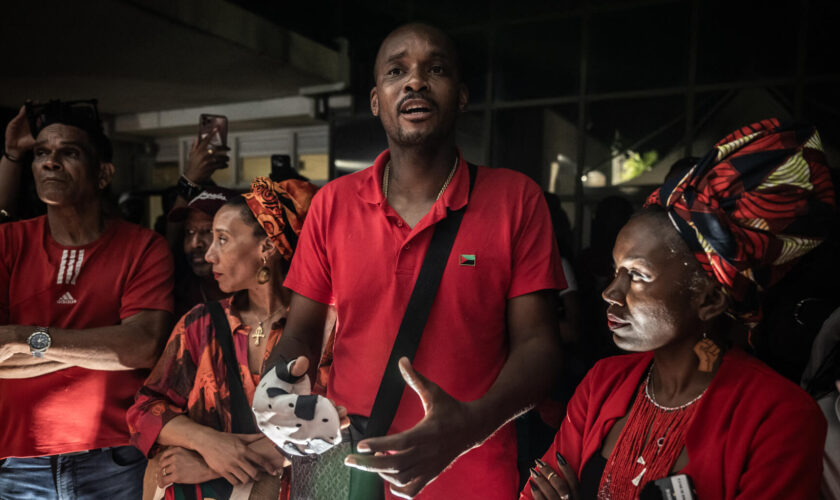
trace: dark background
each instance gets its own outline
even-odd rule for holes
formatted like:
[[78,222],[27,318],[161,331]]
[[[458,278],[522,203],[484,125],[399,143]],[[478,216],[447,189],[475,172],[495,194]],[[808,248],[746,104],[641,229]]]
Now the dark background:
[[[620,193],[638,204],[677,158],[703,154],[717,140],[736,127],[771,116],[816,122],[831,160],[836,164],[840,147],[840,77],[834,40],[840,15],[839,3],[826,0],[762,2],[639,0],[400,2],[378,1],[161,1],[50,2],[4,6],[2,33],[6,59],[0,71],[0,104],[5,122],[25,98],[99,97],[101,110],[108,116],[296,95],[301,87],[333,82],[336,72],[317,67],[317,56],[293,63],[292,48],[272,47],[273,40],[288,40],[294,33],[347,56],[349,66],[342,75],[352,106],[327,110],[310,122],[330,124],[330,158],[369,163],[385,145],[384,136],[368,109],[372,64],[380,40],[395,27],[412,20],[433,23],[450,33],[459,45],[472,100],[459,125],[459,144],[469,160],[521,170],[558,195],[576,230],[576,247],[586,246],[594,204],[607,195]],[[611,162],[629,152],[656,151],[658,160],[651,171],[629,183],[614,186]],[[256,30],[227,7],[239,8],[272,28]],[[605,175],[604,187],[586,187],[580,180],[594,170]],[[120,183],[120,190],[144,191],[136,174]],[[129,155],[119,169],[145,169]],[[210,21],[230,34],[205,28]],[[552,186],[552,162],[559,163]],[[343,172],[332,166],[332,177]]]

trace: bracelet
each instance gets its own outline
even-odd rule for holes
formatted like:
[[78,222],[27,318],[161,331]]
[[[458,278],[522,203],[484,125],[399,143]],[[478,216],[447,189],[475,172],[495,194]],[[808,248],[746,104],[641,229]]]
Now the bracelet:
[[22,163],[20,158],[16,158],[9,155],[7,151],[4,150],[3,155],[5,158],[14,163]]
[[181,175],[177,183],[177,193],[188,202],[190,201],[203,191],[202,187],[192,182],[188,179],[185,176]]

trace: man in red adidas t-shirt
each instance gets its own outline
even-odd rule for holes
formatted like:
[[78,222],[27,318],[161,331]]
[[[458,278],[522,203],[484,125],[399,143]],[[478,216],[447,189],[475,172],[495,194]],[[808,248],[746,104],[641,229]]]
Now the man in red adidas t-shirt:
[[110,216],[104,205],[103,193],[113,174],[110,145],[101,128],[94,102],[61,103],[55,101],[33,112],[35,130],[31,131],[23,110],[8,126],[0,173],[21,168],[23,155],[33,151],[32,169],[39,197],[47,204],[47,216],[0,226],[0,489],[3,499],[33,498],[46,499],[141,498],[145,458],[129,442],[125,414],[148,369],[154,365],[172,317],[172,258],[164,240],[153,232]]

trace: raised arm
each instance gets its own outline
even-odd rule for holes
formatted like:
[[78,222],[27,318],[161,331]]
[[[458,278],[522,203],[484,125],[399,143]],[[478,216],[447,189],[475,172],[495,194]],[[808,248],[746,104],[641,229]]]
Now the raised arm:
[[[21,171],[24,166],[23,159],[27,152],[33,147],[35,140],[31,134],[25,114],[25,107],[21,106],[19,113],[8,123],[5,134],[5,146],[4,153],[0,160],[0,208],[10,217],[15,215],[17,196],[19,189]],[[0,223],[5,218],[0,215]]]
[[119,325],[87,329],[66,329],[50,328],[51,344],[42,358],[32,357],[27,340],[34,330],[33,326],[12,325],[0,326],[0,378],[22,378],[40,375],[71,366],[77,366],[90,369],[112,371],[154,367],[171,323],[171,314],[165,311],[143,310],[121,321]]

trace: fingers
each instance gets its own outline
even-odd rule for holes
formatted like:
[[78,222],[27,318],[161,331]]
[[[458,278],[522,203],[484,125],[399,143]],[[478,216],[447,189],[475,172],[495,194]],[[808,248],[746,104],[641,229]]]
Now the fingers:
[[417,393],[420,398],[426,413],[428,413],[432,405],[432,398],[431,387],[436,386],[425,377],[418,372],[414,370],[408,358],[404,357],[399,360],[398,365],[401,373],[407,384]]
[[559,469],[564,479],[570,490],[571,498],[579,498],[579,483],[575,471],[569,466],[567,462],[561,454],[557,452],[555,452],[556,461]]
[[[378,475],[385,481],[397,488],[394,489],[406,492],[411,492],[412,496],[418,493],[420,489],[427,482],[419,466],[402,470],[392,473],[379,473]],[[420,488],[413,488],[413,485],[419,484]],[[399,470],[399,467],[394,468]]]
[[[272,474],[276,472],[270,460],[251,449],[248,449],[245,454],[245,458],[250,462],[248,465],[254,464],[263,470]],[[250,478],[256,479],[259,472],[253,465],[249,471]],[[251,469],[253,473],[250,472]]]
[[[529,482],[533,493],[540,492],[540,498],[544,498],[550,500],[568,500],[573,497],[568,482],[559,474],[553,469],[541,460],[537,459],[535,465],[530,471],[531,476]],[[534,498],[538,498],[536,494]]]
[[359,442],[356,447],[358,452],[363,453],[368,453],[400,451],[410,448],[414,444],[413,433],[413,428],[399,433],[386,436],[366,439]]
[[246,445],[267,437],[261,433],[255,433],[253,434],[237,434],[235,435]]
[[[408,449],[403,451],[389,453],[381,451],[371,454],[362,454],[356,453],[348,455],[345,459],[345,465],[369,472],[395,475],[407,473],[419,463],[423,463],[422,458],[418,461],[413,449]],[[401,485],[406,483],[411,475],[402,477]]]
[[345,407],[341,406],[335,406],[338,413],[340,424],[340,429],[346,429],[350,426],[351,422],[347,411]]
[[197,146],[203,149],[208,149],[212,140],[218,132],[218,128],[214,127],[213,129],[197,142]]
[[346,408],[347,407],[336,405],[335,407],[338,414],[339,418],[343,418],[348,417],[348,412]]
[[302,376],[306,374],[309,368],[309,361],[307,357],[303,356],[299,356],[295,361],[289,373],[294,377],[298,377]]
[[345,460],[346,465],[365,471],[378,474],[382,479],[391,485],[391,492],[401,498],[413,498],[428,481],[419,471],[417,467],[404,469],[401,463],[403,454],[386,454],[381,452],[374,455],[349,455]]
[[191,159],[197,160],[211,164],[216,168],[221,168],[229,161],[229,157],[225,154],[230,148],[219,146],[215,146],[211,144],[211,140],[217,134],[217,129],[214,129],[202,139],[195,138],[191,146],[190,155]]
[[412,489],[412,484],[419,482],[421,486],[427,484],[429,476],[423,472],[425,461],[415,462],[409,461],[412,449],[404,452],[390,454],[382,452],[371,455],[350,454],[345,460],[345,465],[369,472],[378,474],[381,478],[401,491],[412,491],[415,495],[420,489]]
[[395,496],[399,498],[410,499],[417,495],[425,485],[422,478],[419,477],[412,480],[406,485],[404,487],[390,486],[390,492]]

